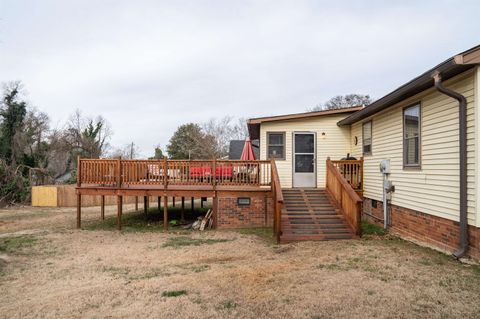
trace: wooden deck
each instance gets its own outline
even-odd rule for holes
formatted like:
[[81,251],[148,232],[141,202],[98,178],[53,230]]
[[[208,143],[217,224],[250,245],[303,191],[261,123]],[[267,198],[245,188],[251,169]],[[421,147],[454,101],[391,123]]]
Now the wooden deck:
[[[213,226],[217,227],[218,198],[222,196],[243,197],[261,194],[273,198],[274,212],[273,229],[278,242],[280,243],[283,231],[290,231],[292,236],[283,236],[284,241],[299,239],[308,239],[309,235],[319,235],[319,233],[311,234],[304,230],[298,229],[297,225],[292,226],[292,215],[287,209],[291,202],[284,202],[284,192],[281,187],[275,161],[246,161],[214,160],[208,161],[166,160],[78,159],[77,182],[77,227],[81,228],[81,196],[90,195],[98,195],[102,196],[101,215],[104,219],[104,196],[117,196],[117,212],[118,228],[122,229],[123,196],[144,197],[144,202],[148,196],[158,197],[159,207],[162,200],[164,214],[163,218],[164,228],[168,230],[168,199],[181,197],[182,206],[186,198],[190,197],[193,203],[194,198],[209,197],[213,199]],[[360,198],[363,186],[363,160],[353,161],[333,161],[327,160],[327,186],[325,191],[334,199],[335,211],[342,215],[354,235],[359,235]],[[314,239],[332,236],[310,236]],[[298,236],[302,231],[305,236]]]
[[[78,159],[77,174],[77,227],[81,228],[81,195],[117,196],[118,216],[118,229],[122,227],[123,196],[145,197],[150,196],[158,197],[160,202],[168,203],[168,198],[182,197],[182,204],[186,197],[194,198],[209,197],[213,198],[213,214],[214,226],[216,226],[217,205],[219,196],[241,196],[258,195],[259,192],[271,197],[272,165],[273,161],[245,161],[215,160],[207,161],[191,160],[132,160],[110,159]],[[168,229],[168,205],[164,204],[164,228]],[[104,211],[103,203],[100,210]]]

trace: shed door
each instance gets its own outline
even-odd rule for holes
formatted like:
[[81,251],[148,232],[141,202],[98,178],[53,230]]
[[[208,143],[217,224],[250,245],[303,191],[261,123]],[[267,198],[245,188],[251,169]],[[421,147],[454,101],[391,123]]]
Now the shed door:
[[315,148],[315,133],[294,133],[293,144],[293,187],[316,187],[316,174],[315,163],[316,159]]

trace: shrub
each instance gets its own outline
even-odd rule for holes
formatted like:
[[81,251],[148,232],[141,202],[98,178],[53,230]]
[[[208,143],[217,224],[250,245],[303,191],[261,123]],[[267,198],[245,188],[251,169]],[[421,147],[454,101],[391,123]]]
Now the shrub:
[[17,167],[17,169],[7,164],[4,160],[0,160],[0,207],[8,204],[18,202],[23,202],[27,201],[30,197],[30,183],[29,179],[23,176],[23,172]]

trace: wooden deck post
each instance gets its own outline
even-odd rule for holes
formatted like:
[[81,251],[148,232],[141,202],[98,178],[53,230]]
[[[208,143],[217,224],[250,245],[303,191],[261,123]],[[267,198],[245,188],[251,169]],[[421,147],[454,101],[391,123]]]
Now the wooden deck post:
[[181,219],[182,221],[185,220],[184,216],[185,208],[185,197],[181,197]]
[[164,222],[164,230],[168,230],[168,197],[166,196],[164,196],[164,218],[163,216]]
[[121,230],[122,228],[122,222],[123,204],[123,200],[122,196],[117,196],[117,220],[118,230]]
[[214,193],[213,202],[213,212],[212,216],[213,220],[213,228],[217,228],[218,218],[218,199],[217,192]]
[[202,209],[204,206],[203,196],[202,198],[201,196],[201,202],[200,200],[201,206]]
[[164,189],[166,190],[168,186],[168,159],[166,155],[164,158],[164,175],[163,173],[164,181]]
[[105,195],[102,195],[101,198],[101,219],[104,220],[105,218]]
[[80,229],[81,227],[81,195],[79,194],[77,194],[77,229]]
[[[77,229],[80,229],[81,227],[81,196],[78,192],[77,194]],[[81,161],[80,156],[77,156],[77,187],[81,187],[81,179],[82,175],[81,168]]]
[[138,196],[135,196],[135,211],[138,211],[138,205],[139,203]]
[[144,206],[143,204],[144,208],[144,213],[147,214],[148,206],[148,197],[146,196],[144,196]]
[[172,199],[172,206],[175,207],[175,196],[173,196]]
[[161,198],[159,195],[157,198],[157,204],[159,212],[161,212]]
[[194,212],[194,197],[191,197],[191,211]]

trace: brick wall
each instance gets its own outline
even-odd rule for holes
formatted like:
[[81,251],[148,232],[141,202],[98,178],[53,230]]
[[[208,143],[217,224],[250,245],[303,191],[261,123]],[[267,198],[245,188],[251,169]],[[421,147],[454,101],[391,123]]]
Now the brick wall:
[[272,199],[265,196],[258,196],[254,197],[250,197],[251,201],[249,206],[239,206],[237,203],[237,197],[218,197],[218,213],[217,218],[218,228],[231,228],[254,227],[258,227],[273,226],[273,203]]
[[[437,248],[441,250],[453,253],[458,247],[460,241],[459,236],[459,222],[420,212],[394,205],[389,206],[391,232],[404,238],[414,240]],[[362,218],[370,222],[383,225],[384,222],[367,215],[370,214],[379,218],[383,219],[383,203],[380,201],[376,201],[368,198],[364,198],[363,203],[363,209],[364,213]],[[468,254],[475,259],[480,260],[480,228],[469,225],[469,241],[470,245]]]

